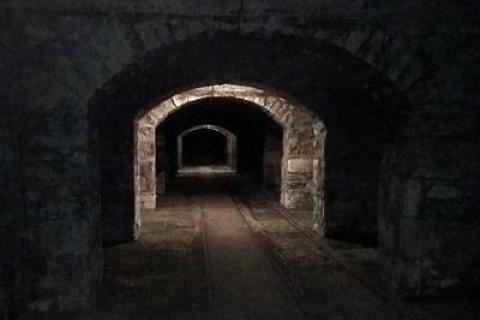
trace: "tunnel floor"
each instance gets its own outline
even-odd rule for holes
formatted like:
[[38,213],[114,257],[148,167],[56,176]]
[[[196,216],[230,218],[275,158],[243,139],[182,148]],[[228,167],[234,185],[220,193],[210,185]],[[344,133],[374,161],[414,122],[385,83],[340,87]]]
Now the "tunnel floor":
[[387,295],[379,283],[375,250],[344,242],[323,239],[320,244],[311,239],[309,232],[310,212],[280,210],[270,197],[237,178],[227,177],[177,178],[173,192],[161,198],[157,210],[142,212],[142,233],[137,242],[116,246],[105,250],[105,271],[103,288],[93,308],[87,312],[63,314],[60,319],[257,319],[448,319],[458,316],[460,311],[463,319],[475,319],[476,312],[468,308],[448,308],[443,304],[406,304]]

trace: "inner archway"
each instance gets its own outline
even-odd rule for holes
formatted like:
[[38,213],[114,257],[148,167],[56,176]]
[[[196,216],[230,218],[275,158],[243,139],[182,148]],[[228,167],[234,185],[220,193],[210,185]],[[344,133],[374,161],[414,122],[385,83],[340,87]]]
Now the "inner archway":
[[177,138],[177,173],[190,172],[201,172],[202,170],[228,172],[236,172],[237,162],[237,139],[235,135],[227,129],[217,125],[208,124],[204,124],[193,127],[182,132]]
[[135,150],[135,214],[136,226],[140,226],[140,210],[151,210],[155,208],[157,199],[156,160],[156,129],[169,115],[194,102],[209,99],[234,99],[252,104],[267,114],[283,128],[281,171],[280,203],[287,209],[306,209],[313,210],[314,226],[322,226],[324,209],[323,198],[324,163],[324,143],[326,135],[326,130],[321,120],[314,114],[303,106],[294,103],[278,95],[254,87],[232,84],[222,84],[202,87],[189,90],[177,94],[150,107],[145,111],[137,115],[135,122]]

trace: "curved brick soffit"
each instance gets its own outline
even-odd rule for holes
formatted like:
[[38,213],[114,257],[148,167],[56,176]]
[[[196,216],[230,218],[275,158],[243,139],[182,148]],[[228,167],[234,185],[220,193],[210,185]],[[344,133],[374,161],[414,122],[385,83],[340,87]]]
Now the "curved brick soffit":
[[[378,95],[389,97],[394,94],[406,91],[422,77],[425,68],[422,62],[416,55],[409,42],[405,36],[398,32],[392,33],[383,28],[370,25],[361,25],[351,27],[349,32],[327,31],[321,29],[310,32],[310,36],[306,37],[304,30],[294,30],[288,34],[284,34],[280,31],[268,35],[261,29],[245,34],[234,33],[235,36],[249,40],[266,43],[273,38],[280,41],[285,38],[299,40],[298,50],[303,50],[306,55],[322,54],[318,59],[333,59],[331,65],[340,73],[346,74],[350,78],[354,78],[363,88],[372,88]],[[105,96],[121,92],[132,83],[144,83],[144,70],[156,69],[156,64],[162,64],[161,59],[155,59],[159,52],[168,52],[173,46],[186,47],[196,39],[202,44],[202,39],[210,39],[233,35],[228,32],[218,33],[208,33],[200,30],[196,33],[185,36],[184,40],[163,45],[146,53],[137,61],[130,64],[114,76],[96,92],[90,100],[90,104],[95,106],[103,103],[94,103],[98,100],[105,101]],[[182,59],[177,59],[180,63]]]
[[[217,84],[197,88],[184,91],[169,98],[152,107],[150,105],[148,113],[140,113],[137,118],[137,122],[142,122],[142,126],[147,126],[153,130],[169,116],[176,111],[192,103],[203,100],[214,99],[234,99],[243,101],[259,107],[261,111],[265,112],[284,129],[291,127],[297,118],[289,115],[299,113],[309,117],[317,124],[321,122],[315,114],[303,106],[290,102],[285,98],[258,88],[236,84]],[[150,134],[145,132],[146,135]]]
[[202,124],[204,125],[198,125],[188,129],[179,134],[179,138],[182,138],[192,132],[202,130],[210,130],[215,131],[221,134],[227,138],[230,137],[235,137],[235,134],[223,127],[216,125],[206,124]]
[[[360,23],[351,25],[346,31],[344,27],[338,29],[332,28],[307,28],[288,29],[287,33],[283,29],[273,30],[257,29],[244,33],[238,33],[226,31],[207,31],[199,29],[194,33],[179,35],[180,40],[166,45],[168,46],[180,44],[184,45],[189,43],[197,37],[214,38],[219,34],[231,34],[246,38],[252,37],[258,41],[268,42],[268,39],[295,38],[304,43],[308,43],[307,47],[315,52],[315,47],[321,48],[318,52],[325,50],[340,59],[353,57],[364,65],[364,69],[352,64],[353,69],[359,69],[356,76],[360,81],[367,73],[369,78],[375,78],[385,80],[398,92],[406,91],[410,87],[422,76],[425,69],[422,61],[416,54],[414,49],[406,36],[397,30],[389,30],[377,24]],[[352,74],[356,73],[351,70],[344,70]],[[301,46],[296,48],[301,51]]]

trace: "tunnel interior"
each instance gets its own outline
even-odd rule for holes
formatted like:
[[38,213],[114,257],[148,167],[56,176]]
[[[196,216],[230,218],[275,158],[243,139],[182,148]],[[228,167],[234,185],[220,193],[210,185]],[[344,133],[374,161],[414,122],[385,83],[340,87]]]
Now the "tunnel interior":
[[[282,128],[270,116],[248,103],[239,100],[229,99],[207,99],[187,105],[166,118],[157,128],[156,139],[157,148],[156,157],[156,166],[157,180],[161,179],[164,174],[165,188],[157,188],[157,194],[172,191],[171,187],[179,170],[179,163],[183,162],[183,166],[227,166],[229,154],[227,137],[215,130],[201,129],[184,134],[182,150],[183,158],[180,162],[178,148],[179,136],[192,128],[201,126],[206,124],[222,128],[232,133],[236,139],[234,154],[238,176],[251,182],[257,187],[264,186],[270,191],[279,193],[281,177],[282,137]],[[278,168],[272,168],[276,163]]]
[[[8,75],[0,80],[3,113],[0,117],[0,204],[0,319],[71,319],[56,312],[88,307],[104,277],[106,298],[93,309],[111,309],[97,319],[135,318],[210,319],[304,319],[296,314],[281,312],[285,301],[278,298],[295,287],[281,285],[283,275],[279,273],[276,281],[262,282],[268,253],[248,268],[236,258],[250,258],[259,237],[267,249],[276,244],[280,269],[285,266],[294,285],[304,286],[295,297],[311,297],[312,319],[386,318],[478,319],[479,310],[467,318],[449,313],[448,307],[467,308],[455,298],[470,292],[477,298],[480,285],[480,200],[478,144],[479,42],[478,1],[383,1],[144,1],[24,1],[0,0],[1,70]],[[197,125],[219,125],[238,137],[233,171],[254,194],[240,205],[221,183],[199,185],[190,179],[186,184],[209,193],[204,197],[175,194],[180,165],[214,167],[229,162],[228,140],[215,132],[199,130],[185,137],[184,159],[178,156],[178,136]],[[377,282],[397,296],[408,298],[452,297],[436,315],[392,314],[405,306],[364,285]],[[214,307],[235,301],[249,308],[202,316],[198,296]],[[212,275],[220,290],[209,296],[207,282],[202,236],[212,249]],[[272,295],[265,314],[257,316],[241,312],[259,310],[255,302],[265,300],[267,290],[283,294]],[[302,233],[276,211],[278,206],[300,224],[309,216],[308,233]],[[275,203],[256,201],[265,188],[277,197]],[[226,278],[215,267],[225,265],[233,272]],[[52,315],[23,316],[23,311],[56,313]],[[248,234],[244,221],[254,222],[254,232]],[[312,133],[320,133],[323,139],[313,139]],[[200,232],[202,219],[208,232]],[[324,125],[315,126],[312,115]],[[382,269],[370,268],[373,260]],[[251,288],[230,286],[245,283]],[[126,312],[136,302],[138,307]],[[373,245],[367,250],[361,244]]]
[[228,157],[227,138],[223,135],[215,131],[203,129],[192,132],[184,136],[182,153],[183,157],[182,161],[184,165],[193,167],[198,166],[226,166]]
[[[376,247],[377,243],[378,193],[381,161],[384,150],[388,110],[384,102],[366,94],[364,90],[351,90],[348,96],[329,87],[324,90],[317,106],[308,105],[306,109],[315,107],[316,113],[300,111],[303,105],[284,100],[266,99],[263,93],[257,96],[258,92],[248,93],[253,100],[240,98],[235,95],[219,96],[209,95],[212,87],[193,89],[191,97],[189,92],[182,92],[177,100],[173,99],[149,107],[149,114],[162,120],[148,128],[154,132],[156,148],[153,152],[155,159],[149,158],[139,167],[149,172],[151,165],[155,167],[154,181],[147,189],[146,200],[155,207],[156,197],[170,191],[178,171],[178,135],[193,127],[207,124],[221,126],[230,131],[238,138],[237,154],[238,162],[237,172],[241,177],[251,179],[251,186],[261,186],[272,193],[288,209],[309,208],[312,217],[312,202],[318,201],[319,207],[313,206],[314,226],[321,228],[327,237],[365,244]],[[226,90],[244,90],[241,85],[225,85]],[[282,121],[289,121],[293,124],[287,131]],[[171,105],[172,113],[160,111],[170,108],[170,101],[177,101]],[[278,116],[273,116],[268,107],[278,111]],[[301,205],[295,208],[287,206],[292,203]],[[319,193],[312,198],[314,188]],[[311,126],[313,121],[320,124]],[[261,107],[262,102],[266,104],[265,108]],[[156,187],[150,186],[156,182]]]

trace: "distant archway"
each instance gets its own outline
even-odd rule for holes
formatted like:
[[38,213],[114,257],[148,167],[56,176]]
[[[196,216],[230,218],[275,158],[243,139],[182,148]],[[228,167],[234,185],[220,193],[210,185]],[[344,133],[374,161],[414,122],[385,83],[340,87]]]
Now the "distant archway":
[[284,132],[283,137],[283,154],[281,168],[281,204],[285,207],[291,209],[314,209],[314,225],[323,225],[323,218],[324,206],[323,202],[324,166],[324,146],[326,131],[324,124],[315,114],[304,107],[293,103],[278,95],[257,88],[241,85],[229,84],[207,86],[189,90],[175,95],[151,107],[138,115],[135,120],[135,192],[135,209],[137,225],[139,225],[140,209],[154,209],[156,205],[156,128],[161,123],[172,113],[194,102],[207,99],[224,98],[234,99],[246,102],[258,107],[262,111],[266,113],[281,126]]
[[[185,154],[184,150],[185,142],[184,144],[185,137],[199,131],[204,131],[206,130],[215,132],[221,135],[225,138],[226,142],[226,146],[225,150],[226,156],[225,163],[216,166],[223,166],[227,170],[231,172],[236,172],[237,168],[237,138],[235,134],[223,127],[217,125],[205,124],[201,125],[195,126],[182,132],[177,138],[177,168],[178,172],[188,171],[190,165],[185,163]],[[190,168],[191,170],[196,168]]]

